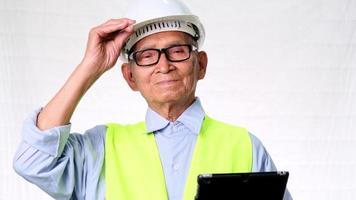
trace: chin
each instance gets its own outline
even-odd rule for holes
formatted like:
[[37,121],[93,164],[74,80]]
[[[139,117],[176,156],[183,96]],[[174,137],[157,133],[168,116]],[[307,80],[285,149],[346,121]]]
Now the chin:
[[162,96],[156,99],[159,99],[160,102],[164,103],[168,102],[166,103],[171,102],[176,102],[180,101],[182,96],[175,96],[171,95],[173,96],[169,95],[170,96],[166,95],[168,96]]
[[158,95],[156,99],[158,99],[161,103],[165,103],[180,102],[183,100],[184,100],[188,99],[187,94],[183,92],[171,91],[169,92],[165,92]]

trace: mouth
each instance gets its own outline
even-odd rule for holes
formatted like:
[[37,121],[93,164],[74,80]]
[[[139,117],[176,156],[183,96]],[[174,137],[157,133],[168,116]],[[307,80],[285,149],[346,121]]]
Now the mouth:
[[158,85],[169,85],[174,84],[178,81],[176,80],[161,80],[163,81],[159,81],[155,84]]

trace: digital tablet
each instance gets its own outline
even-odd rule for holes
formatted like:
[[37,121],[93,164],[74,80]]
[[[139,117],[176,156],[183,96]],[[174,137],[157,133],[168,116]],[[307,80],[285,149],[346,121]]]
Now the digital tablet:
[[198,176],[198,186],[196,195],[194,200],[215,200],[213,199],[222,200],[282,200],[286,187],[287,182],[288,180],[289,172],[285,171],[279,171],[275,172],[265,172],[243,173],[217,174],[202,174]]

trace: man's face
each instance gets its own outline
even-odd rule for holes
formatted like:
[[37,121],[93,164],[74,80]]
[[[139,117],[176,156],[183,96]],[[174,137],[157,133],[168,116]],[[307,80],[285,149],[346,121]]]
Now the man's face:
[[[137,65],[134,61],[123,64],[122,69],[123,74],[130,87],[135,91],[139,91],[146,100],[149,105],[155,104],[172,103],[188,103],[193,101],[195,97],[195,91],[198,80],[203,79],[205,75],[207,62],[207,57],[205,52],[200,52],[192,51],[189,59],[179,62],[170,62],[162,52],[159,62],[155,65],[142,67]],[[156,49],[167,48],[174,45],[187,44],[192,44],[193,40],[189,35],[181,32],[172,31],[170,32],[162,32],[151,35],[143,39],[136,43],[134,51],[138,51],[152,48]]]

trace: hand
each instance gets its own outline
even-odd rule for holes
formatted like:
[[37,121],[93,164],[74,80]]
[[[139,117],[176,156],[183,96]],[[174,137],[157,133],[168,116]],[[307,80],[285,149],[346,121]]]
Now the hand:
[[72,115],[76,107],[80,100],[93,83],[106,71],[113,67],[119,57],[122,46],[124,45],[128,38],[133,32],[133,25],[135,21],[128,19],[112,19],[97,27],[93,28],[90,32],[85,55],[82,61],[74,71],[63,86],[45,107],[41,111],[37,118],[37,127],[42,130],[44,130],[69,123]]
[[120,55],[121,50],[123,46],[129,37],[133,32],[133,25],[136,21],[129,19],[123,18],[121,19],[112,19],[99,26],[92,28],[90,32],[86,50],[85,55],[81,63],[82,68],[84,66],[93,73],[98,76],[102,75],[103,73],[112,68],[115,64],[117,60]]

